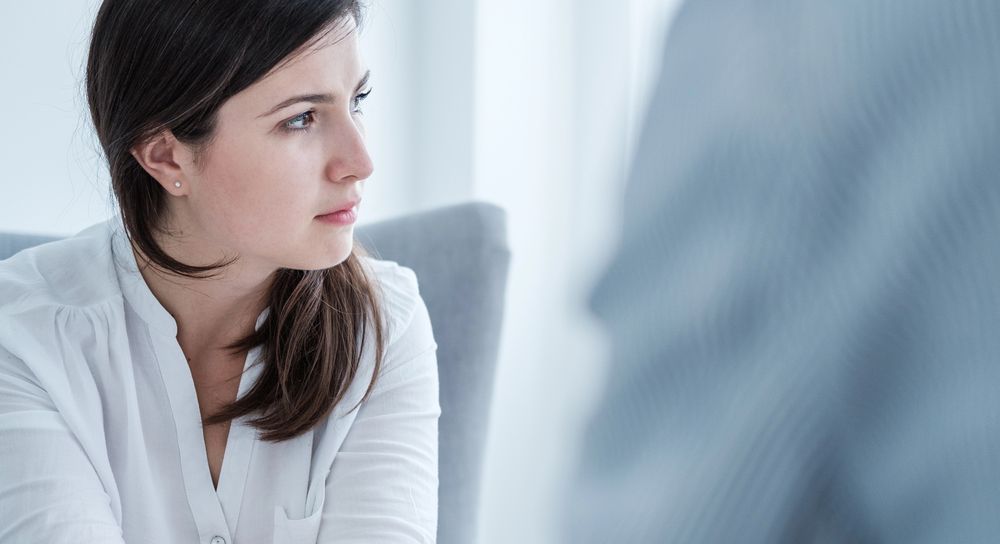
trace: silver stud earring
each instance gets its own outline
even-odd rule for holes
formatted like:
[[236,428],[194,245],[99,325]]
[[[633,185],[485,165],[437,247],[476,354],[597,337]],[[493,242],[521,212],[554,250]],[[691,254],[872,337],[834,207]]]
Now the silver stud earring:
[[180,188],[182,185],[181,181],[175,181],[174,185],[176,188]]

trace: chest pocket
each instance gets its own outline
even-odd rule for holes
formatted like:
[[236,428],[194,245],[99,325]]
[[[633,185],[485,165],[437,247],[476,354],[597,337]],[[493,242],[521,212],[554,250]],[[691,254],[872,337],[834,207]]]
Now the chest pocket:
[[298,519],[289,519],[281,506],[275,507],[274,522],[273,544],[316,544],[318,537],[322,515],[322,508],[318,509],[306,518]]
[[321,481],[318,490],[318,495],[312,512],[306,517],[299,519],[290,519],[285,509],[279,505],[275,505],[272,544],[317,544],[325,499],[325,490]]

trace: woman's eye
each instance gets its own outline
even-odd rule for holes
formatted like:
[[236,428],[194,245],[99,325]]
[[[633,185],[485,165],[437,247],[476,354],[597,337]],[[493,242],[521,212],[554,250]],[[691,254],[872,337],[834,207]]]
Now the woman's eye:
[[292,132],[307,130],[314,123],[314,111],[307,111],[287,121],[284,125],[285,129]]
[[369,90],[364,93],[358,95],[354,98],[352,111],[355,113],[363,113],[361,106],[362,102],[371,94],[371,90]]
[[[308,131],[315,123],[315,110],[310,110],[290,119],[283,124],[282,128],[287,132],[301,132]],[[352,113],[359,114],[363,114],[361,107],[362,102],[369,96],[371,90],[358,95],[352,100]]]

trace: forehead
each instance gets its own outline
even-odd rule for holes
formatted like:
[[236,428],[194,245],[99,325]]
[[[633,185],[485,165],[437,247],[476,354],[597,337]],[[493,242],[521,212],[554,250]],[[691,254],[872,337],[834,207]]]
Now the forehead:
[[271,71],[248,88],[233,96],[229,101],[232,107],[244,107],[259,108],[263,106],[272,106],[294,94],[307,92],[345,94],[350,94],[362,74],[362,64],[358,47],[357,28],[353,18],[349,17],[336,23],[318,40],[312,40],[277,64]]

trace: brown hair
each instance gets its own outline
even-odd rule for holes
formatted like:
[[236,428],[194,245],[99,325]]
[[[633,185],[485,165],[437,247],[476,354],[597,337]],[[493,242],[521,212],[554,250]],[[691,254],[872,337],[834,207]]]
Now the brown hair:
[[[171,258],[157,243],[153,233],[169,234],[165,227],[166,195],[162,187],[143,169],[130,152],[131,148],[167,128],[198,155],[211,142],[218,109],[227,99],[259,80],[290,54],[318,40],[350,16],[361,24],[361,8],[356,0],[215,0],[195,2],[154,2],[139,0],[105,0],[99,9],[92,32],[86,72],[86,89],[91,116],[109,167],[112,187],[129,240],[157,267],[189,278],[210,278],[237,259],[208,266],[192,266]],[[258,330],[226,347],[237,355],[261,345],[262,370],[256,383],[240,398],[203,420],[205,425],[223,423],[246,414],[257,414],[249,421],[266,441],[285,441],[312,429],[341,401],[358,373],[363,346],[372,327],[376,341],[374,373],[362,401],[370,396],[383,359],[384,328],[377,283],[371,279],[360,259],[368,254],[358,243],[343,263],[323,270],[278,269],[266,296],[270,311]]]

